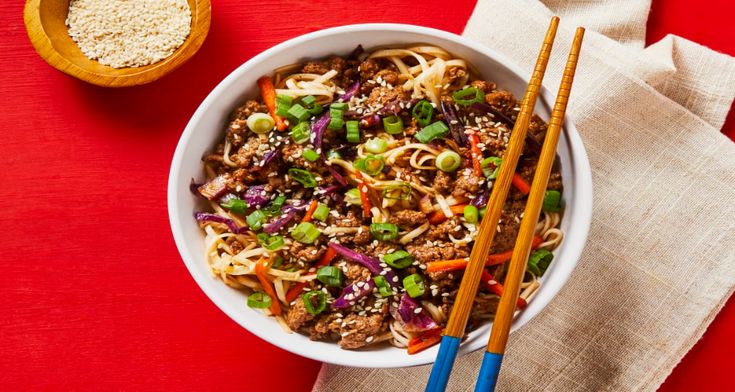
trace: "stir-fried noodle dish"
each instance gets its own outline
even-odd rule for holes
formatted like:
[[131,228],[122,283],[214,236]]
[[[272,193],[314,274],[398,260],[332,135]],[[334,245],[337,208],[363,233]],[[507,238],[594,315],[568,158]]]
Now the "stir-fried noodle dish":
[[[360,46],[351,54],[286,66],[258,79],[260,94],[233,111],[217,149],[203,158],[206,181],[190,188],[209,205],[194,215],[206,234],[206,258],[214,274],[229,286],[246,291],[248,306],[276,319],[285,331],[302,333],[314,340],[332,341],[349,350],[387,343],[408,350],[409,355],[438,343],[452,306],[519,110],[518,100],[491,81],[481,80],[471,65],[436,46],[415,45],[398,48],[380,48],[366,53]],[[467,329],[471,330],[493,318],[521,219],[547,125],[535,114],[486,265]],[[521,311],[531,299],[563,236],[560,226],[562,181],[557,164],[549,181],[518,304]]]

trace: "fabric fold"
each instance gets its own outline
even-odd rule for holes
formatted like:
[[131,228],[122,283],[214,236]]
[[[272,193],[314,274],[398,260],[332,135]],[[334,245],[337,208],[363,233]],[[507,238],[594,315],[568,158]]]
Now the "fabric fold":
[[[530,72],[550,16],[556,11],[562,19],[544,84],[555,92],[575,25],[582,23],[601,30],[601,34],[588,30],[568,110],[584,141],[591,164],[595,191],[592,227],[586,248],[574,273],[560,293],[542,313],[511,336],[498,387],[499,391],[655,390],[699,338],[735,288],[735,225],[732,220],[735,213],[735,145],[719,132],[735,96],[735,59],[672,35],[644,50],[641,44],[650,2],[616,1],[616,26],[605,26],[602,14],[613,12],[604,1],[574,1],[563,6],[560,1],[545,1],[553,10],[534,0],[480,0],[463,34],[501,52]],[[430,366],[399,369],[364,369],[324,365],[315,386],[314,391],[421,391],[427,379]],[[448,391],[471,391],[482,357],[479,352],[457,359]]]

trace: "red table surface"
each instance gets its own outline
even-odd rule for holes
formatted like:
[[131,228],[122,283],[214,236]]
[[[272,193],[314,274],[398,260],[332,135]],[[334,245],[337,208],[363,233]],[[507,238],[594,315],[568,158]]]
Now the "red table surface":
[[[338,0],[315,2],[274,0],[266,6],[237,0],[215,1],[211,33],[198,55],[174,74],[148,86],[116,90],[93,87],[64,75],[46,65],[33,51],[22,24],[22,1],[0,3],[0,101],[2,129],[6,136],[0,155],[0,225],[5,229],[0,240],[2,267],[0,294],[0,384],[4,390],[52,389],[207,390],[246,390],[309,391],[321,364],[287,353],[251,335],[218,310],[198,288],[182,264],[170,233],[166,209],[166,188],[169,162],[182,129],[202,99],[228,72],[260,51],[292,37],[326,27],[359,22],[401,22],[428,26],[460,33],[475,3],[463,2],[384,0],[345,3]],[[656,0],[649,26],[651,43],[671,32],[735,55],[734,29],[728,18],[729,0],[712,1],[707,4],[684,0]],[[735,305],[731,302],[665,384],[662,391],[704,390],[729,384],[735,367],[730,355],[735,349]],[[725,130],[735,136],[732,118]]]

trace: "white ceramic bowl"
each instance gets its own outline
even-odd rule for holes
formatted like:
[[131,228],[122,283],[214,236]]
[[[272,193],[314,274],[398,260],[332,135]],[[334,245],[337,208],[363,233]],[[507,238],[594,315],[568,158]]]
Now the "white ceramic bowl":
[[[221,140],[229,113],[247,98],[258,96],[256,79],[278,67],[298,62],[308,58],[317,58],[333,54],[349,54],[358,43],[367,49],[380,45],[423,43],[437,45],[470,62],[480,71],[483,77],[510,91],[517,97],[522,97],[530,71],[520,69],[494,50],[454,34],[418,26],[394,24],[363,24],[345,26],[318,31],[289,40],[259,54],[236,69],[219,84],[201,104],[184,130],[174,155],[170,172],[168,191],[168,205],[170,221],[176,244],[187,267],[199,286],[214,303],[231,318],[257,336],[281,348],[305,357],[334,364],[364,367],[401,367],[432,363],[437,352],[437,347],[409,356],[405,350],[386,346],[380,348],[357,351],[343,350],[333,343],[312,341],[299,333],[285,334],[274,320],[247,308],[244,293],[230,288],[211,275],[204,257],[203,234],[192,215],[200,207],[197,200],[189,191],[190,179],[202,180],[203,174],[201,158]],[[555,260],[543,278],[541,287],[526,309],[514,319],[513,330],[518,329],[540,312],[560,290],[574,269],[585,243],[591,219],[592,197],[591,173],[583,144],[568,116],[558,149],[562,164],[565,208],[562,225],[567,237],[555,252]],[[485,346],[490,323],[472,332],[459,350],[461,355]],[[547,121],[554,97],[548,90],[543,89],[535,111]]]

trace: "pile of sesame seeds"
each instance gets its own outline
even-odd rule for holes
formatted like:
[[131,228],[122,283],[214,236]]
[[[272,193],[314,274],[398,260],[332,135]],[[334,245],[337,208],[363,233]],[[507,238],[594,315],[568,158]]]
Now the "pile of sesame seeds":
[[191,30],[191,11],[186,0],[70,0],[66,22],[69,34],[87,57],[114,68],[137,67],[155,63],[168,57],[183,44]]

